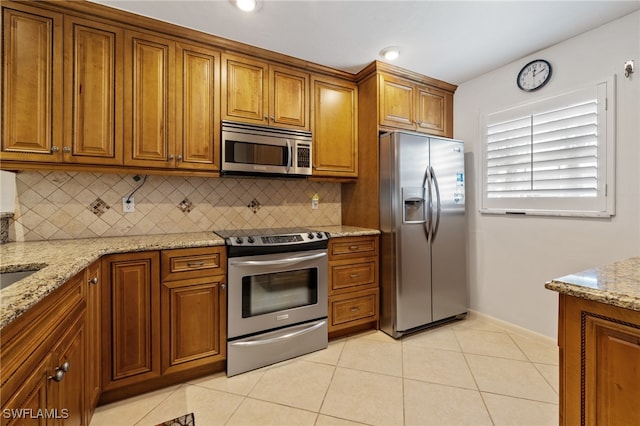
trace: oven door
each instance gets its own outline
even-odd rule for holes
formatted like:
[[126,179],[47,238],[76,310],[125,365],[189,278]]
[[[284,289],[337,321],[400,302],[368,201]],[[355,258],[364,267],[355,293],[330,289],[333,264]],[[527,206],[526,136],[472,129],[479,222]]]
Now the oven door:
[[228,338],[231,339],[327,317],[327,276],[328,262],[326,250],[312,250],[296,252],[228,258]]

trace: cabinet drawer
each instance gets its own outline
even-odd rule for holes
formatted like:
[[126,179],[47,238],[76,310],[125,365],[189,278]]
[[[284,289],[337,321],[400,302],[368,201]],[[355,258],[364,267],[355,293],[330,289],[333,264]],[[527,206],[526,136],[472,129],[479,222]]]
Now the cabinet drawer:
[[330,245],[329,250],[330,256],[330,260],[335,260],[347,258],[370,256],[377,256],[378,254],[377,236],[369,236],[367,237],[356,237],[338,238],[334,240],[330,240]]
[[346,327],[377,320],[378,289],[370,290],[352,293],[342,296],[331,297],[329,300],[331,318],[329,330]]
[[161,281],[191,278],[214,275],[226,274],[226,262],[225,247],[207,247],[205,248],[167,250],[162,251],[161,258]]
[[376,274],[377,270],[377,263],[376,259],[372,259],[356,263],[338,264],[330,264],[330,291],[353,290],[358,286],[377,286]]

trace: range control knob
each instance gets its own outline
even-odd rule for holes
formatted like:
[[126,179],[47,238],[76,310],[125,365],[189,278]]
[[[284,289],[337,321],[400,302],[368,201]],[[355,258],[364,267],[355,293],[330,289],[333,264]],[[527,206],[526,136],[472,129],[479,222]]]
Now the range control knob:
[[248,241],[247,239],[248,243],[250,243],[251,244],[255,242],[254,238],[252,237],[248,237]]
[[242,237],[237,237],[236,239],[236,243],[238,244],[242,244],[243,242],[243,241]]
[[314,234],[310,232],[308,235],[309,240],[310,239],[314,239]]
[[323,234],[320,232],[317,233],[317,238],[320,239],[324,238],[323,237]]

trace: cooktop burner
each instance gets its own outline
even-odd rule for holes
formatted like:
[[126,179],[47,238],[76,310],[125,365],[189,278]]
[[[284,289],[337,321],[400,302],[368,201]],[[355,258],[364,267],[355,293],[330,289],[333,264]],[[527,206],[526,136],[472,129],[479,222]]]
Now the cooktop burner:
[[327,242],[330,237],[329,233],[315,230],[308,228],[264,228],[260,229],[249,229],[227,230],[213,231],[224,239],[227,246],[244,247],[277,246],[307,244],[320,241]]

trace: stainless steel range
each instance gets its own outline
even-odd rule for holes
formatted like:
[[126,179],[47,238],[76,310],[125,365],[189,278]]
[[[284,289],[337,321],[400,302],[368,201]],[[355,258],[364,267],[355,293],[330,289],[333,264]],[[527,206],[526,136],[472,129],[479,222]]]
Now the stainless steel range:
[[228,231],[214,231],[226,240],[228,255],[228,308],[227,375],[231,376],[328,347],[327,319],[328,267],[327,249],[329,233],[293,228]]

